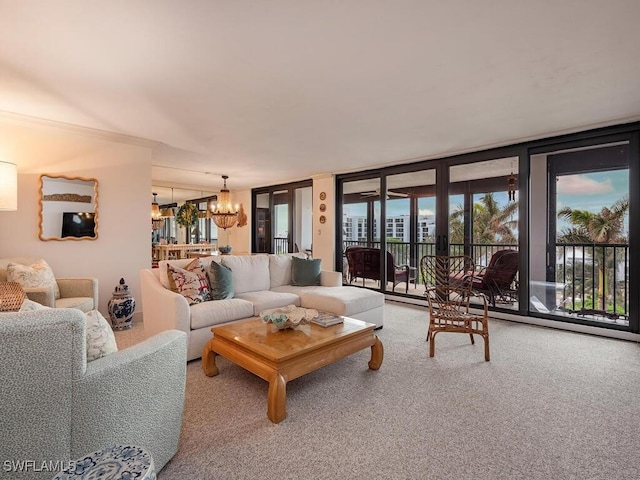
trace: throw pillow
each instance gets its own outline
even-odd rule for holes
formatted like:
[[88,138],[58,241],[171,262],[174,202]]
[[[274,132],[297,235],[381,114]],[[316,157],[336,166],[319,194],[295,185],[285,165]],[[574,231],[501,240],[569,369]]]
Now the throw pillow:
[[292,259],[292,285],[297,286],[303,286],[320,285],[321,259],[306,259],[294,257]]
[[86,322],[86,349],[87,361],[89,362],[115,352],[118,350],[114,334],[109,324],[99,311],[93,310],[85,314]]
[[190,305],[211,300],[210,289],[205,271],[196,259],[196,260],[187,266],[192,268],[192,270],[183,269],[169,265],[167,267],[169,282],[173,291],[180,294],[185,297]]
[[25,265],[17,263],[8,263],[7,268],[7,280],[10,282],[16,282],[21,285],[23,289],[46,287],[52,287],[54,291],[54,298],[59,300],[60,296],[59,289],[52,270],[43,258],[31,265]]
[[209,268],[209,280],[211,291],[211,296],[212,300],[220,300],[232,298],[234,294],[232,270],[230,268],[217,262],[212,261]]
[[47,309],[50,308],[37,302],[31,300],[27,298],[23,301],[19,311],[22,312],[33,311]]

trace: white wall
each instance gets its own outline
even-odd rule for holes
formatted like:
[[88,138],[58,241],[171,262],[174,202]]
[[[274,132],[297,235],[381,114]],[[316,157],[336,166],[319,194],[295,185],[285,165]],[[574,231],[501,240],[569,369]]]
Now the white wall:
[[[139,269],[151,267],[150,197],[152,148],[141,143],[136,144],[127,139],[84,130],[0,118],[0,158],[18,164],[18,210],[14,212],[0,212],[0,257],[26,255],[44,258],[58,277],[93,276],[99,278],[99,309],[108,319],[106,306],[120,278],[124,277],[137,302],[136,309],[138,316],[142,309],[139,282]],[[98,238],[94,240],[42,241],[38,239],[39,225],[38,209],[39,189],[39,176],[44,173],[97,178],[98,182]]]

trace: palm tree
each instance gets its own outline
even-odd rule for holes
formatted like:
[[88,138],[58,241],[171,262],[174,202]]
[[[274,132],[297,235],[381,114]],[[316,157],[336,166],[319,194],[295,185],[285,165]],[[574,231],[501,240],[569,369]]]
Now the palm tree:
[[[518,202],[510,202],[502,207],[496,200],[493,193],[489,192],[480,197],[480,202],[474,203],[472,219],[473,225],[473,243],[484,244],[508,244],[517,243],[517,235],[515,231],[518,225],[516,215],[518,208]],[[463,229],[464,209],[460,205],[450,216],[450,235],[452,243],[463,243]]]
[[[561,209],[557,214],[558,218],[567,220],[571,223],[571,227],[563,229],[558,237],[558,243],[586,243],[601,244],[628,243],[624,233],[624,220],[629,208],[629,199],[625,197],[615,202],[611,207],[603,207],[599,214],[584,210],[574,209],[567,207]],[[594,259],[597,263],[598,275],[598,296],[601,303],[600,307],[604,312],[606,308],[605,292],[606,282],[605,269],[612,259],[605,254],[606,249],[602,247],[594,250]]]

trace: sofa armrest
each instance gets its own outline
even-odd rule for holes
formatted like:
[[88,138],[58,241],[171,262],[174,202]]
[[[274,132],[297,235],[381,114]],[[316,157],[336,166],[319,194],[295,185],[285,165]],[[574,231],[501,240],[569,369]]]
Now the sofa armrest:
[[76,278],[56,278],[60,293],[61,298],[82,297],[94,298],[94,308],[97,308],[98,304],[98,279],[89,277],[80,277]]
[[172,329],[183,331],[187,333],[191,330],[190,319],[190,308],[186,299],[181,295],[165,288],[161,284],[157,276],[149,269],[142,269],[140,273],[143,316],[143,322],[146,330],[149,334],[153,334]]
[[85,373],[74,386],[73,399],[71,458],[78,458],[87,453],[111,444],[128,444],[142,446],[150,452],[159,471],[177,451],[184,409],[187,357],[187,337],[184,332],[168,331],[154,336],[140,343],[88,363]]
[[342,274],[339,272],[321,270],[320,281],[321,286],[325,286],[329,287],[340,286],[342,285]]
[[52,287],[34,287],[30,288],[25,288],[23,289],[29,299],[42,305],[53,308],[55,307],[55,300],[54,291]]

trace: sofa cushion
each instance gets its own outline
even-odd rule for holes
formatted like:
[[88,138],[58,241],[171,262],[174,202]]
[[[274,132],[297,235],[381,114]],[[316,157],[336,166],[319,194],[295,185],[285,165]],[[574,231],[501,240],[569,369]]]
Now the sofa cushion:
[[273,289],[285,285],[291,285],[292,276],[292,257],[306,258],[306,254],[302,253],[295,253],[293,254],[273,254],[269,255],[270,288]]
[[232,272],[235,295],[244,293],[265,290],[269,290],[270,284],[269,263],[269,259],[268,255],[228,255],[222,257],[222,263],[230,268]]
[[340,287],[323,287],[313,288],[299,293],[301,300],[301,306],[305,308],[313,308],[319,311],[332,313],[346,316],[370,310],[384,305],[384,296],[382,293],[356,287],[348,286]]
[[253,292],[247,292],[236,297],[252,302],[254,308],[253,313],[256,317],[263,311],[269,309],[277,308],[292,304],[296,306],[300,306],[300,299],[298,295],[291,293],[263,290],[265,291]]
[[195,304],[190,307],[191,319],[191,329],[193,330],[212,326],[235,320],[247,318],[254,316],[253,311],[253,303],[242,299],[232,298],[223,300],[213,301]]
[[[158,264],[157,275],[162,286],[167,289],[171,290],[171,287],[169,283],[167,269],[168,265],[176,266],[182,268],[184,268],[195,260],[187,258],[188,259],[166,260],[161,260]],[[220,256],[210,256],[208,257],[201,257],[197,259],[203,268],[207,270],[211,261],[220,262]]]
[[115,352],[118,350],[114,334],[109,324],[99,311],[94,310],[85,313],[86,323],[86,347],[87,361],[89,362]]
[[30,265],[25,265],[18,263],[8,263],[7,268],[7,282],[18,282],[24,289],[43,287],[49,287],[53,288],[55,300],[60,298],[60,292],[53,271],[44,259],[41,259]]
[[187,300],[190,305],[211,300],[209,284],[206,274],[204,270],[198,261],[198,259],[194,259],[185,269],[168,265],[167,269],[169,281],[172,291],[179,293]]
[[292,260],[292,279],[291,284],[295,286],[305,286],[320,285],[321,259],[306,259],[295,257]]
[[234,294],[233,278],[231,269],[219,262],[211,261],[208,269],[207,270],[211,293],[211,300],[222,300],[232,298]]
[[56,300],[55,304],[56,308],[73,308],[78,309],[84,312],[89,312],[95,308],[93,298],[91,297],[71,297],[67,298],[63,298]]

